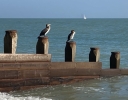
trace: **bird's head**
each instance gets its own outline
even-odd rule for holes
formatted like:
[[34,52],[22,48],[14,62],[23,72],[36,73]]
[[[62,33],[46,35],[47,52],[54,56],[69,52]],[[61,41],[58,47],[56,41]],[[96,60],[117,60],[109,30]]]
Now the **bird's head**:
[[73,30],[71,30],[71,33],[75,33],[75,31]]
[[51,24],[46,24],[47,29],[49,27],[50,27]]

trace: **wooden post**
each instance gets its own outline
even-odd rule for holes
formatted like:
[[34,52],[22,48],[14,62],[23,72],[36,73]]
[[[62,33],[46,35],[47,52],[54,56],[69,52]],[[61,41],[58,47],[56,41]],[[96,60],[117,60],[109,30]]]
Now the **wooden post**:
[[100,53],[99,48],[91,47],[90,49],[89,58],[89,62],[99,62],[100,57]]
[[120,63],[120,52],[111,52],[110,61],[110,69],[119,69]]
[[76,43],[73,41],[69,41],[71,42],[66,42],[65,53],[65,62],[74,62],[75,61],[76,49]]
[[44,37],[39,37],[38,42],[37,40],[36,50],[36,54],[48,54],[49,44],[48,37],[46,36]]
[[8,53],[15,54],[16,52],[17,42],[18,36],[17,35],[17,31],[15,30],[9,30],[5,31],[6,33],[4,39],[4,53]]

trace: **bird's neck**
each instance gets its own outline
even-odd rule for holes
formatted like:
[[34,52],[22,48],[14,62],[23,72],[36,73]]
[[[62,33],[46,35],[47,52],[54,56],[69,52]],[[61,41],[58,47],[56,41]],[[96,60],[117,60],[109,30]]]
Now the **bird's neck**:
[[75,32],[71,33],[74,34],[75,34]]
[[50,28],[50,26],[45,27],[48,28]]

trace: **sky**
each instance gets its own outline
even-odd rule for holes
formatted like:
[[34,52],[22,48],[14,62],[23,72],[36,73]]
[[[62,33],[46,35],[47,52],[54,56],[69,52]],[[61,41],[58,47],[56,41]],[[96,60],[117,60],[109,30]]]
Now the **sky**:
[[82,18],[84,15],[88,18],[128,18],[128,0],[0,0],[0,18]]

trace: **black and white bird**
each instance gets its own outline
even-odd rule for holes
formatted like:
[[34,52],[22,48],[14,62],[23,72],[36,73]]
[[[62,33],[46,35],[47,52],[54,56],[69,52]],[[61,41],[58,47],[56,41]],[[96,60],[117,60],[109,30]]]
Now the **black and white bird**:
[[45,28],[41,31],[39,36],[38,37],[38,38],[46,36],[46,35],[50,30],[50,25],[52,24],[46,24],[46,28]]
[[68,36],[67,42],[70,42],[68,41],[73,40],[75,33],[74,29],[73,31],[72,29],[71,32]]

